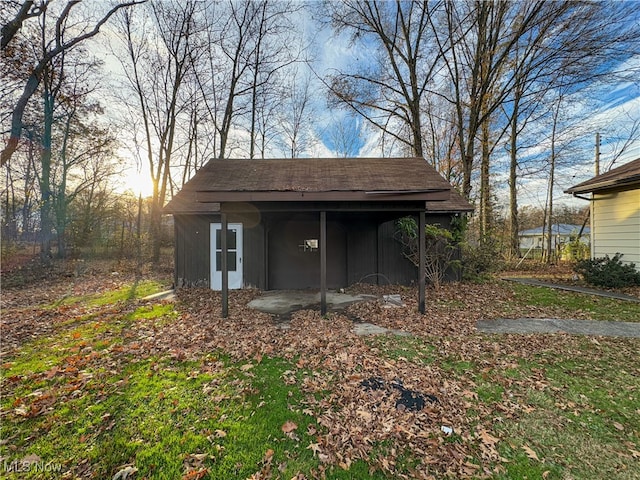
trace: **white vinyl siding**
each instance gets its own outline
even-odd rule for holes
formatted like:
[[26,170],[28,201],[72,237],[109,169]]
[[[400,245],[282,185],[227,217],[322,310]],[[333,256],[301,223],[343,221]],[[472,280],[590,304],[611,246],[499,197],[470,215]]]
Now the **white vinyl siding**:
[[593,221],[592,239],[593,255],[598,258],[607,255],[611,257],[618,252],[623,254],[622,261],[636,264],[636,268],[640,270],[640,189],[603,194],[594,194],[594,198],[592,203]]

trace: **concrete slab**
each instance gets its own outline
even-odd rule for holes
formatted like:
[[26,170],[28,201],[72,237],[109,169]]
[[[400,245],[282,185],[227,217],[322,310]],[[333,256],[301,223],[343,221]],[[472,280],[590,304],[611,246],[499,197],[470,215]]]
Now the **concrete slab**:
[[518,319],[478,320],[477,329],[484,333],[511,333],[520,334],[551,333],[563,333],[583,335],[605,336],[635,338],[640,338],[640,323],[628,322],[583,320],[536,318],[522,318]]
[[[320,292],[298,291],[267,291],[257,298],[248,303],[248,307],[267,313],[277,315],[284,315],[294,311],[319,306],[320,300]],[[327,292],[326,298],[328,310],[333,311],[341,310],[354,303],[364,301],[370,301],[378,298],[374,295],[355,295],[333,292]]]
[[354,323],[354,326],[352,330],[356,335],[363,336],[371,335],[390,334],[407,337],[412,335],[408,332],[402,331],[403,330],[390,329],[383,327],[378,326],[370,323],[362,322],[363,323],[357,322],[359,323]]

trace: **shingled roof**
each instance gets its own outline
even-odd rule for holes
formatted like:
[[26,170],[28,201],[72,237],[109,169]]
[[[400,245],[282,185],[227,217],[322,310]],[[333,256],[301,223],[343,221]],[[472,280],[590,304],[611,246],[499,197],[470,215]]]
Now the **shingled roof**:
[[311,159],[240,159],[210,160],[165,207],[165,213],[199,213],[219,211],[219,202],[232,201],[372,201],[425,200],[428,210],[443,212],[461,212],[473,209],[431,165],[421,158],[315,158]]
[[600,191],[623,187],[640,186],[640,158],[639,158],[621,166],[599,175],[565,190],[565,193],[578,194]]

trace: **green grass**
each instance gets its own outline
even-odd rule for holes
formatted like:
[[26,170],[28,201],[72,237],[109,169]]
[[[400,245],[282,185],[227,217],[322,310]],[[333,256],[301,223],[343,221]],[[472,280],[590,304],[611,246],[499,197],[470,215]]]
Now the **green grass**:
[[161,282],[150,280],[133,283],[116,290],[108,291],[103,293],[81,296],[67,296],[50,305],[49,308],[53,308],[66,305],[73,305],[81,303],[87,307],[97,307],[139,299],[152,294],[157,293],[165,289]]
[[385,336],[371,336],[365,341],[373,348],[384,351],[385,356],[394,360],[403,359],[423,364],[428,364],[433,363],[436,359],[435,347],[426,343],[418,338],[403,336]]
[[578,313],[584,312],[596,320],[623,321],[640,322],[640,303],[613,299],[542,287],[518,284],[511,285],[515,293],[515,300],[514,307],[519,304],[532,305],[543,307],[555,307]]
[[[567,479],[615,478],[625,480],[640,478],[640,447],[640,423],[637,380],[640,368],[629,352],[638,351],[624,339],[622,349],[616,340],[602,339],[595,345],[590,338],[579,339],[577,350],[536,355],[526,360],[515,356],[498,356],[512,367],[488,369],[485,355],[478,355],[477,362],[462,360],[454,353],[437,359],[434,363],[449,373],[450,378],[472,378],[475,396],[466,412],[472,419],[481,405],[490,407],[492,423],[499,438],[498,451],[503,459],[502,472],[492,477],[500,480],[519,479]],[[383,337],[370,341],[384,358],[396,359],[401,351],[403,356],[418,365],[422,362],[420,352],[432,350],[429,339],[404,339],[397,337]],[[516,417],[505,416],[502,405],[510,405],[516,409]],[[403,348],[414,348],[414,353],[406,353]],[[531,450],[537,459],[531,458]],[[433,338],[434,345],[440,340]],[[490,341],[500,342],[497,338]]]
[[[579,354],[574,356],[571,352],[558,352],[556,359],[540,358],[540,363],[531,364],[533,368],[543,369],[550,386],[540,391],[519,392],[524,394],[531,411],[515,422],[503,422],[498,429],[505,438],[501,445],[501,454],[510,459],[504,478],[540,478],[545,471],[548,479],[578,478],[602,478],[632,479],[640,477],[640,467],[633,456],[640,442],[640,419],[638,415],[637,384],[638,365],[629,365],[628,353],[617,349],[615,343],[600,346],[597,354],[590,358],[584,354],[594,347],[588,339],[584,339]],[[523,446],[533,449],[540,460],[529,459]]]
[[[297,384],[284,381],[297,370],[293,361],[264,357],[260,363],[233,362],[221,352],[208,355],[197,361],[178,361],[166,358],[137,358],[134,351],[112,349],[123,345],[122,333],[136,321],[153,321],[157,327],[175,318],[174,304],[148,304],[101,321],[89,317],[62,324],[53,335],[24,345],[17,354],[2,365],[3,396],[2,408],[6,415],[0,427],[1,437],[0,455],[10,463],[34,454],[55,467],[60,466],[60,471],[5,472],[8,478],[59,478],[65,472],[78,477],[112,478],[123,465],[134,465],[139,478],[168,479],[183,478],[188,466],[209,471],[208,478],[247,478],[262,470],[271,469],[283,478],[292,478],[300,471],[309,475],[321,462],[308,447],[321,429],[304,409],[303,396]],[[92,305],[106,305],[110,302],[121,303],[152,290],[151,284],[144,289],[125,288],[92,298]],[[348,472],[333,466],[327,470],[328,478],[361,478],[370,466],[361,461],[354,463]],[[287,421],[298,425],[289,438],[281,428]],[[31,415],[31,408],[37,409],[45,405],[45,412]],[[380,474],[373,478],[386,478]]]
[[[333,479],[390,478],[370,466],[387,455],[395,445],[383,442],[372,445],[371,458],[355,461],[348,470],[324,464],[307,447],[327,432],[306,407],[305,396],[299,387],[304,376],[312,373],[296,367],[297,358],[261,357],[260,361],[235,361],[223,351],[213,351],[186,362],[167,356],[142,356],[127,347],[126,332],[139,321],[160,328],[178,317],[175,305],[167,303],[129,303],[158,286],[132,286],[91,297],[97,307],[115,304],[122,308],[95,316],[95,311],[59,324],[50,336],[26,343],[12,358],[2,359],[2,411],[0,455],[8,463],[34,454],[53,466],[60,465],[61,471],[6,473],[6,478],[61,478],[65,471],[70,478],[111,478],[126,464],[139,469],[135,478],[162,479],[182,478],[188,467],[207,470],[207,479],[246,479],[259,472],[263,477],[289,479],[302,472],[307,478],[322,477]],[[640,430],[637,343],[633,340],[579,339],[569,348],[522,356],[498,348],[511,337],[473,336],[467,339],[387,336],[368,337],[364,344],[383,359],[402,360],[421,368],[439,369],[445,380],[457,381],[473,391],[463,399],[469,420],[492,426],[500,456],[505,460],[493,479],[567,479],[615,478],[625,480],[640,477]],[[518,285],[518,300],[563,308],[576,304],[576,298]],[[397,454],[397,470],[408,475],[422,461],[408,451]],[[491,342],[470,358],[456,350],[456,341]],[[298,426],[289,437],[281,427],[288,421]],[[462,439],[458,433],[445,441],[449,448]],[[43,407],[41,413],[30,415],[30,409]],[[468,462],[477,463],[480,459],[468,456]],[[514,415],[507,415],[505,408],[513,408]],[[598,301],[593,308],[605,308]]]

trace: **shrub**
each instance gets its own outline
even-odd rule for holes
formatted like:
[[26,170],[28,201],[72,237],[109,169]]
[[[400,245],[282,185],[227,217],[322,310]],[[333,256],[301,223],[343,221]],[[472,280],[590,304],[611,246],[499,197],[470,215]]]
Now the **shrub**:
[[638,285],[640,285],[640,273],[635,268],[635,264],[625,264],[620,260],[623,255],[617,252],[611,259],[608,255],[601,258],[596,258],[579,261],[574,268],[575,271],[583,276],[585,281],[593,285],[609,288],[617,288]]
[[[437,288],[441,285],[450,269],[459,269],[459,261],[454,259],[458,251],[454,233],[435,224],[426,224],[424,233],[426,244],[425,273],[426,279]],[[419,266],[418,237],[418,226],[416,220],[411,217],[403,217],[396,222],[396,231],[395,238],[402,244],[403,255],[415,265]]]
[[576,261],[587,259],[589,255],[589,246],[582,242],[578,239],[569,242],[563,245],[561,252],[561,257],[563,260]]
[[490,274],[503,268],[504,263],[497,240],[492,237],[488,237],[480,242],[466,242],[462,246],[463,279],[473,281],[483,281],[487,279]]

